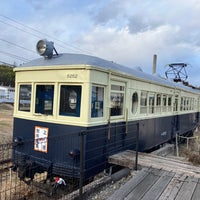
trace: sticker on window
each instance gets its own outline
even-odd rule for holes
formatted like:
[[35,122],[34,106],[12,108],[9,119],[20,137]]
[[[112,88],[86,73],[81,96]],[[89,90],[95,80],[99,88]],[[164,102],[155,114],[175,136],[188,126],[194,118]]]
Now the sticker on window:
[[34,150],[43,152],[47,153],[48,149],[47,150],[48,146],[48,128],[44,127],[35,126],[35,130],[34,145]]

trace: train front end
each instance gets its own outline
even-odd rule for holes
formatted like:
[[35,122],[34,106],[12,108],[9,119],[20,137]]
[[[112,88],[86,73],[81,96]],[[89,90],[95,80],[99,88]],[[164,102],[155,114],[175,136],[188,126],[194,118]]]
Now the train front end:
[[[89,81],[90,71],[83,65],[72,65],[73,55],[68,55],[66,60],[66,55],[52,55],[32,61],[15,69],[16,75],[16,89],[14,115],[14,125],[13,138],[14,142],[13,157],[15,168],[18,168],[19,176],[22,180],[27,177],[33,179],[36,173],[48,172],[48,176],[54,176],[80,178],[80,135],[87,127],[88,111],[89,103],[88,98],[90,86]],[[39,44],[40,47],[44,48],[44,44]],[[40,50],[42,54],[44,52]]]

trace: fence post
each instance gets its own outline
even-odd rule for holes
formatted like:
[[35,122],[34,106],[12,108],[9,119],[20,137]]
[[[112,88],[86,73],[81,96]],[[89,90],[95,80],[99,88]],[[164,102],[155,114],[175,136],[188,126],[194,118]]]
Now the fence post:
[[136,149],[135,162],[135,169],[137,172],[138,164],[138,154],[139,140],[139,123],[137,123],[137,127],[136,136]]
[[187,151],[189,148],[189,138],[187,138]]
[[79,199],[82,200],[83,188],[83,181],[84,177],[83,179],[84,164],[84,141],[85,133],[83,130],[80,134],[80,173],[79,188]]
[[178,134],[176,132],[176,153],[177,157],[179,157],[179,153],[178,140]]

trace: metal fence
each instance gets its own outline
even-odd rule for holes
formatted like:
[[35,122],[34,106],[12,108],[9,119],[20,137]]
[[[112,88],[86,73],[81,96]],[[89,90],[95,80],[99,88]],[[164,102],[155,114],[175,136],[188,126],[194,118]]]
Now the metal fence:
[[[200,155],[200,130],[198,125],[195,129],[194,127],[193,133],[192,131],[189,135],[182,135],[176,134],[176,155],[179,156],[184,156],[188,157],[190,155],[196,154]],[[180,145],[183,144],[185,145]],[[189,155],[186,155],[187,154]]]
[[[35,173],[32,181],[29,177],[22,180],[22,172],[16,169],[14,164],[22,162],[22,158],[15,153],[20,151],[19,150],[15,143],[0,144],[0,199],[4,200],[30,199],[87,199],[87,195],[91,188],[99,187],[109,175],[109,170],[112,165],[107,163],[109,156],[128,149],[137,150],[138,142],[139,128],[138,123],[122,123],[121,125],[111,124],[108,126],[102,128],[85,130],[78,133],[64,133],[60,136],[48,137],[49,144],[53,143],[54,147],[56,147],[54,158],[59,158],[60,160],[59,164],[54,163],[50,172],[45,171],[41,173]],[[74,155],[68,159],[64,158],[65,154],[58,155],[58,152],[63,152],[67,146],[71,145],[71,149],[76,149],[78,146],[77,157]],[[23,145],[28,147],[25,152],[22,153],[30,158],[34,150],[33,149],[34,141],[23,141]],[[54,170],[60,171],[61,174],[69,174],[72,176],[67,178],[58,175],[52,179],[48,179],[49,173],[54,172]],[[136,165],[135,167],[137,170],[137,152],[136,154],[135,160]],[[72,165],[65,171],[65,166],[70,164]],[[66,184],[58,184],[58,177],[60,181]],[[48,148],[53,147],[50,144]],[[77,152],[70,152],[75,154]]]

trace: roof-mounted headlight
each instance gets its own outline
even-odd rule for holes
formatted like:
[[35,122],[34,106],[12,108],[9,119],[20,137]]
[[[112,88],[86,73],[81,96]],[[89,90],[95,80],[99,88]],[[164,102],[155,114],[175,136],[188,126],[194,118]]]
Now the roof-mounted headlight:
[[36,46],[36,49],[39,55],[44,56],[46,58],[52,58],[53,54],[53,50],[55,51],[57,55],[58,55],[58,54],[55,48],[54,47],[54,43],[52,41],[48,41],[45,39],[43,40],[39,40]]

